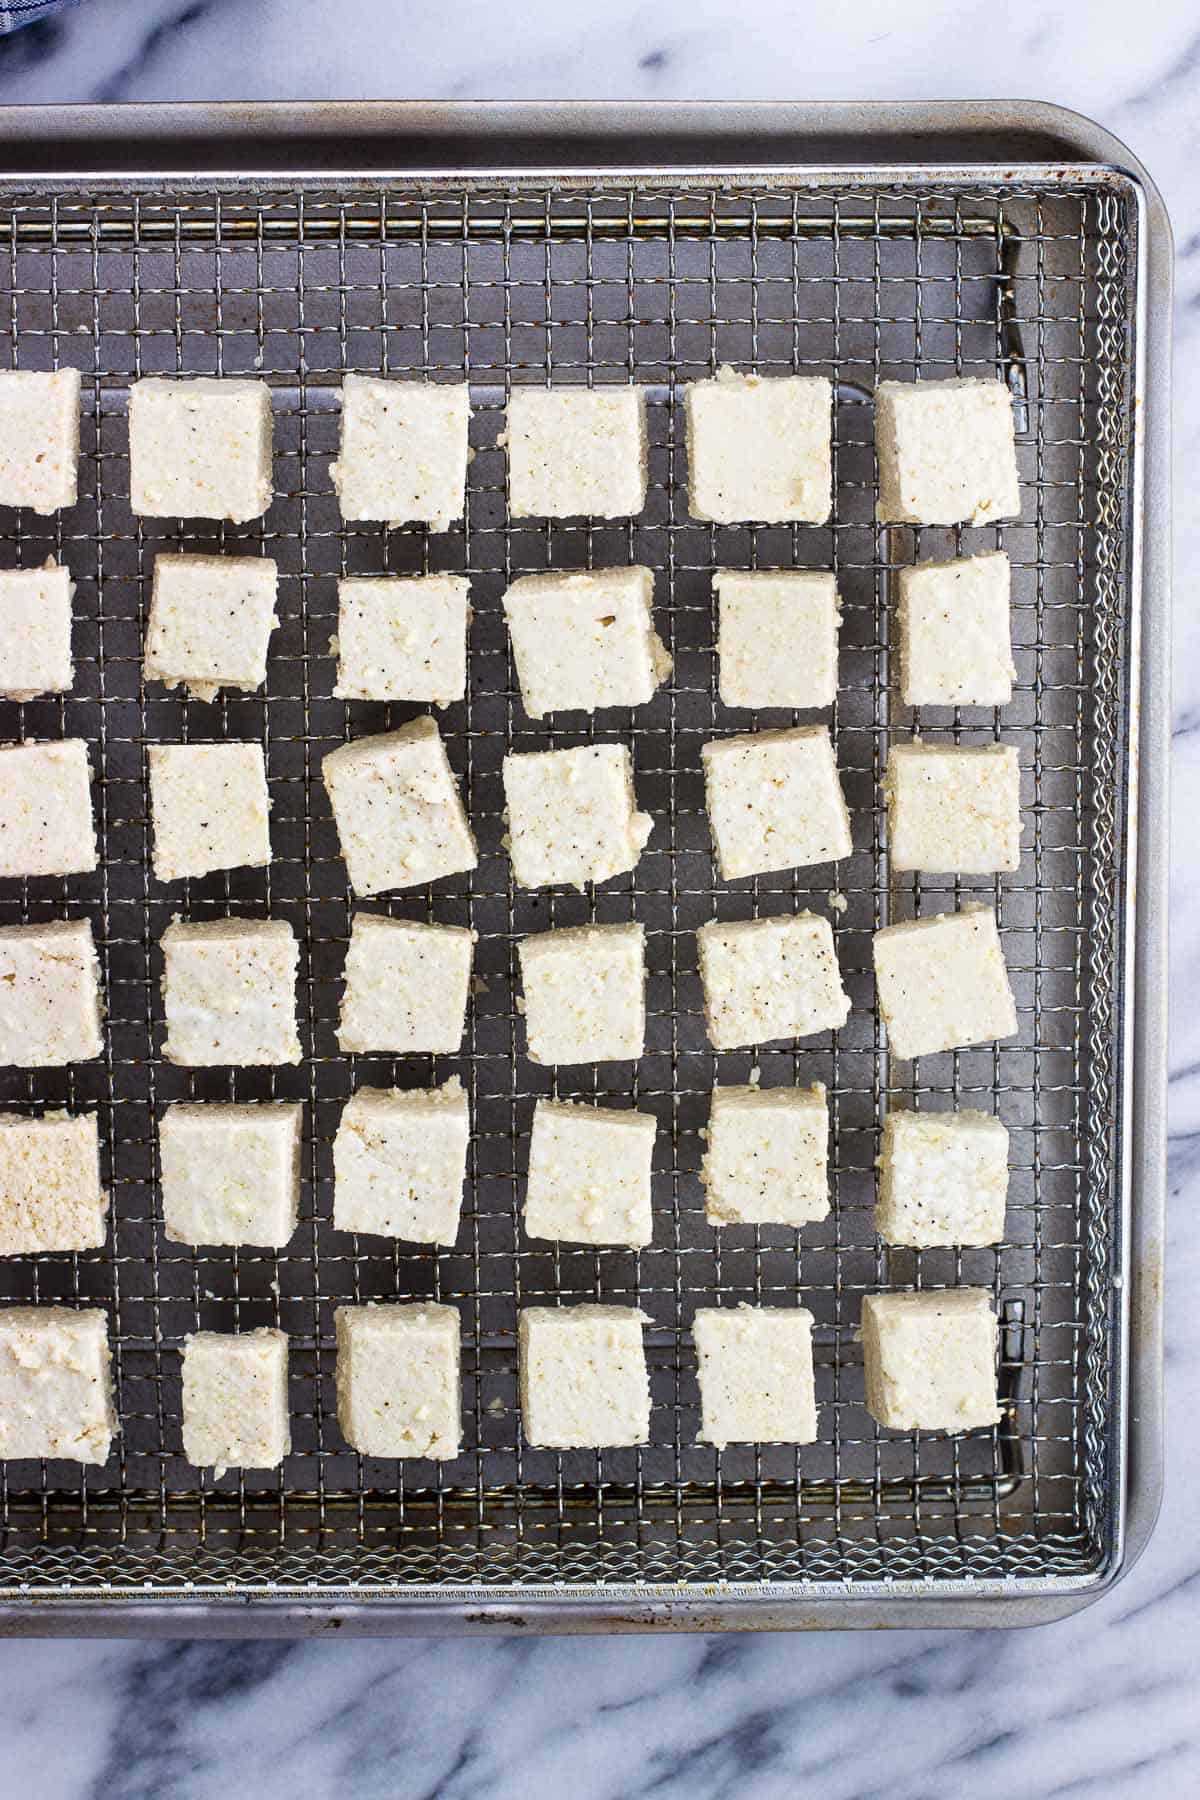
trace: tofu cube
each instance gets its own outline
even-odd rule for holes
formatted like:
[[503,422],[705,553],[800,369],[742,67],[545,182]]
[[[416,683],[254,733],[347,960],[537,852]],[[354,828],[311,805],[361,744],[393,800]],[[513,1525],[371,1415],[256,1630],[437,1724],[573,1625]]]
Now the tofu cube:
[[1000,380],[955,378],[915,382],[883,381],[875,394],[875,437],[879,471],[878,516],[881,522],[945,525],[967,522],[976,525],[1020,516],[1021,504],[1015,450],[1013,409],[1009,390]]
[[530,888],[558,885],[584,886],[634,869],[654,827],[652,817],[637,811],[630,752],[622,745],[591,745],[578,748],[504,756],[503,775],[513,876],[518,885]]
[[361,1089],[344,1106],[334,1145],[335,1180],[333,1222],[338,1229],[432,1244],[453,1245],[458,1235],[470,1129],[467,1097],[457,1077],[429,1090]]
[[939,914],[889,926],[874,934],[873,955],[879,1007],[888,1032],[889,1049],[895,1057],[907,1059],[1014,1036],[1019,1026],[993,908],[972,904],[953,914]]
[[693,1319],[693,1338],[697,1350],[702,1422],[700,1440],[720,1448],[740,1442],[806,1444],[817,1439],[817,1419],[812,1342],[813,1315],[803,1307],[779,1308],[743,1306],[698,1309]]
[[169,1105],[160,1121],[158,1131],[164,1228],[167,1238],[192,1245],[249,1245],[283,1249],[297,1230],[300,1183],[303,1107],[297,1104],[239,1104],[201,1103]]
[[440,1461],[453,1460],[460,1452],[462,1399],[459,1314],[453,1306],[435,1304],[369,1304],[335,1309],[337,1410],[340,1428],[348,1443],[361,1455],[377,1458],[427,1458]]
[[130,505],[134,514],[158,517],[202,518],[243,523],[264,515],[272,500],[272,415],[270,389],[264,382],[252,379],[150,377],[131,384],[129,400]]
[[60,1066],[101,1056],[103,1048],[100,972],[91,923],[84,920],[0,927],[0,1064],[26,1068]]
[[534,1110],[524,1217],[525,1230],[530,1237],[638,1249],[649,1243],[652,1237],[651,1168],[657,1121],[647,1113],[538,1099]]
[[955,1433],[998,1424],[1002,1413],[997,1401],[996,1364],[998,1325],[987,1292],[981,1288],[867,1294],[861,1307],[867,1410],[881,1427],[900,1431],[933,1430]]
[[296,981],[300,946],[290,925],[283,921],[231,918],[198,923],[173,920],[161,937],[165,961],[163,996],[167,1033],[163,1053],[169,1061],[186,1066],[268,1066],[298,1063],[302,1055],[296,1020]]
[[671,672],[672,661],[654,629],[652,611],[653,576],[649,568],[633,567],[571,573],[556,572],[526,576],[509,586],[503,601],[525,712],[537,720],[549,712],[637,706],[648,703]]
[[532,1062],[544,1065],[636,1060],[643,1054],[645,1038],[645,933],[641,924],[566,927],[526,937],[519,945],[527,1053]]
[[831,422],[832,418],[832,383],[824,377],[763,378],[724,367],[712,379],[690,383],[685,390],[690,516],[715,523],[800,521],[821,524],[829,519],[832,502]]
[[1008,1182],[1008,1132],[999,1119],[979,1111],[963,1110],[954,1112],[890,1111],[885,1117],[875,1227],[884,1242],[918,1248],[942,1246],[988,1246],[1003,1240]]
[[101,1248],[106,1240],[109,1199],[101,1184],[97,1119],[95,1114],[74,1116],[64,1111],[50,1111],[39,1117],[0,1112],[0,1256],[83,1251]]
[[74,683],[71,636],[73,586],[68,569],[49,560],[43,567],[0,571],[0,696],[22,702],[43,694],[68,692]]
[[0,877],[60,875],[93,871],[98,865],[98,853],[91,798],[91,773],[86,744],[81,738],[0,746]]
[[27,508],[43,516],[76,504],[79,448],[80,376],[77,369],[67,368],[50,373],[12,370],[0,371],[0,505]]
[[923,563],[900,570],[898,616],[900,632],[901,698],[907,706],[1001,706],[1010,703],[1016,671],[1011,648],[1011,567],[1006,553],[994,551],[948,561]]
[[470,985],[475,934],[469,929],[396,920],[359,911],[354,914],[345,967],[345,986],[338,1029],[339,1044],[344,1053],[457,1054],[461,1044]]
[[113,1402],[106,1314],[98,1308],[71,1309],[57,1306],[15,1307],[0,1310],[0,1460],[59,1459],[98,1466],[107,1460],[118,1425]]
[[519,1316],[519,1370],[523,1433],[530,1446],[557,1449],[619,1447],[648,1443],[650,1419],[649,1381],[642,1331],[646,1316],[634,1307],[587,1304],[570,1307],[528,1307]]
[[148,750],[151,807],[153,822],[153,869],[159,881],[173,881],[243,866],[264,867],[270,863],[269,799],[264,752],[257,743],[153,744]]
[[831,707],[836,699],[838,672],[838,635],[841,618],[835,575],[820,572],[717,570],[712,580],[719,602],[718,646],[720,699],[732,707],[805,709]]
[[713,921],[697,930],[697,941],[708,1034],[715,1049],[726,1049],[840,1029],[849,1015],[850,1001],[842,986],[830,922],[819,915],[805,912],[793,916],[728,923]]
[[184,555],[160,555],[155,559],[152,593],[143,664],[144,678],[183,688],[199,700],[212,700],[222,686],[253,692],[266,681],[269,636],[276,625],[277,565],[267,558]]
[[892,870],[976,874],[1016,870],[1020,863],[1020,769],[1016,748],[994,743],[981,746],[924,743],[916,740],[890,748],[884,784],[888,807],[888,850]]
[[834,861],[852,854],[850,822],[828,729],[822,725],[755,733],[710,741],[702,746],[708,812],[717,859],[722,876],[727,880],[783,869]]
[[828,1164],[829,1116],[824,1085],[816,1083],[810,1087],[761,1089],[755,1086],[721,1086],[713,1091],[701,1177],[706,1192],[706,1216],[709,1224],[778,1224],[797,1227],[826,1218],[829,1211]]
[[476,846],[438,727],[430,717],[419,717],[398,731],[354,740],[325,757],[323,771],[351,887],[361,895],[422,885],[446,876],[468,872],[478,864]]
[[184,1457],[197,1468],[211,1467],[217,1481],[230,1469],[269,1469],[278,1467],[291,1448],[288,1394],[288,1341],[285,1332],[270,1327],[232,1334],[201,1331],[186,1338],[182,1355],[182,1434]]
[[442,533],[464,517],[470,409],[468,385],[387,379],[347,373],[343,383],[340,454],[329,470],[344,519],[384,522],[391,526],[421,522]]
[[444,707],[464,697],[466,690],[466,647],[469,618],[468,583],[464,577],[443,574],[409,578],[345,579],[339,582],[338,669],[334,695],[341,698],[431,703]]
[[617,518],[638,515],[645,507],[648,478],[646,406],[643,390],[629,386],[603,389],[568,388],[555,391],[524,387],[514,389],[509,399],[504,440],[508,457],[509,512],[513,518],[535,517],[564,518],[576,517]]

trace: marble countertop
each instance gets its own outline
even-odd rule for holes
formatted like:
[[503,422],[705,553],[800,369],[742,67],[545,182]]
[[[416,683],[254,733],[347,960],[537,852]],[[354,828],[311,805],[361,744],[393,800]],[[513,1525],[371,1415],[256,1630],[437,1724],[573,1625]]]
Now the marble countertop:
[[[1200,1206],[1200,1008],[1179,1009],[1172,1040],[1168,1385],[1169,1480],[1163,1516],[1149,1549],[1129,1578],[1099,1606],[1051,1629],[1030,1632],[845,1634],[817,1637],[202,1644],[0,1643],[1,1791],[46,1800],[203,1800],[237,1791],[268,1800],[417,1795],[522,1800],[568,1788],[578,1800],[654,1795],[666,1800],[767,1799],[820,1790],[826,1800],[917,1800],[932,1793],[1159,1797],[1200,1783],[1200,1552],[1190,1497],[1200,1466],[1194,1422],[1200,1405],[1200,1239],[1190,1209]],[[1200,33],[1194,8],[1176,0],[1131,15],[1128,4],[977,0],[860,0],[855,8],[801,8],[782,0],[612,0],[507,8],[466,0],[349,0],[91,0],[0,42],[0,102],[339,97],[901,98],[1036,96],[1085,111],[1128,141],[1163,187],[1178,241],[1176,428],[1181,477],[1200,461]],[[1187,820],[1200,811],[1200,609],[1185,603],[1176,621],[1174,807]],[[1200,862],[1182,832],[1171,889],[1175,989],[1200,976]],[[1176,541],[1179,592],[1200,536],[1191,479],[1180,479]]]

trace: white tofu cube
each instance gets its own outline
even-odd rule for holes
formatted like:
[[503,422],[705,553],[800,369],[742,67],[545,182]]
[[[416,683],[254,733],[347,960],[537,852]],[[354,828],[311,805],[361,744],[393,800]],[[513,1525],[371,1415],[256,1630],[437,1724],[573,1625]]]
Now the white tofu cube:
[[361,1455],[377,1458],[425,1458],[450,1461],[460,1452],[462,1400],[459,1315],[453,1306],[435,1304],[369,1304],[335,1309],[337,1410],[340,1428],[348,1443]]
[[52,373],[10,370],[0,371],[0,506],[27,507],[42,516],[76,504],[79,448],[80,374],[75,368],[65,368]]
[[470,407],[468,385],[377,378],[347,373],[343,383],[340,455],[329,469],[344,519],[384,522],[392,526],[423,522],[439,533],[464,517]]
[[334,694],[341,698],[431,703],[444,707],[464,697],[466,690],[466,643],[470,611],[467,578],[441,574],[410,578],[344,579],[339,582],[338,671]]
[[452,1078],[441,1086],[425,1090],[361,1089],[344,1106],[334,1145],[335,1180],[333,1222],[338,1229],[403,1239],[411,1242],[452,1245],[458,1236],[470,1130],[467,1096],[458,1078]]
[[188,744],[153,744],[148,750],[151,808],[153,823],[153,869],[159,881],[172,881],[243,866],[264,867],[272,860],[268,820],[270,806],[264,752],[257,743]]
[[998,1424],[1002,1413],[997,1401],[996,1362],[998,1327],[986,1290],[979,1288],[880,1293],[863,1297],[862,1324],[867,1410],[886,1429],[958,1432]]
[[21,1067],[62,1066],[100,1056],[103,1052],[102,1009],[99,965],[91,924],[82,920],[0,927],[0,1064]]
[[718,523],[799,521],[821,524],[829,519],[832,501],[831,423],[832,417],[832,383],[825,377],[764,378],[724,367],[712,379],[690,383],[685,390],[690,515],[694,518]]
[[1003,1240],[1008,1182],[1008,1132],[997,1117],[977,1111],[963,1110],[954,1112],[890,1111],[885,1117],[875,1227],[884,1242],[917,1248],[941,1246],[988,1246]]
[[715,850],[722,876],[727,880],[772,871],[833,861],[852,854],[850,822],[828,729],[822,725],[755,733],[710,741],[702,746],[708,812]]
[[879,472],[878,516],[881,522],[945,525],[967,522],[976,525],[1019,516],[1021,506],[1015,448],[1012,401],[1007,387],[997,379],[955,378],[915,382],[883,381],[875,393],[875,435]]
[[96,1465],[106,1462],[118,1424],[113,1403],[111,1365],[105,1312],[94,1307],[77,1310],[55,1306],[6,1308],[0,1311],[0,1460],[55,1458]]
[[873,955],[880,1012],[887,1027],[889,1047],[894,1056],[907,1059],[1010,1037],[1018,1031],[1016,1011],[993,909],[975,904],[952,914],[939,914],[886,927],[874,934]]
[[278,1467],[291,1448],[288,1394],[288,1341],[285,1332],[270,1327],[230,1334],[201,1331],[186,1338],[182,1355],[182,1434],[184,1457],[197,1468],[212,1468],[214,1479],[220,1480],[228,1468],[267,1469]]
[[578,517],[615,518],[638,515],[645,506],[648,478],[646,400],[640,388],[630,386],[601,389],[570,388],[553,391],[523,386],[512,391],[508,404],[504,439],[508,457],[509,510],[512,517]]
[[519,1368],[523,1434],[531,1446],[557,1449],[619,1447],[648,1443],[650,1422],[649,1380],[642,1331],[645,1315],[633,1307],[587,1304],[570,1307],[529,1307],[519,1315]]
[[164,1230],[168,1239],[194,1245],[249,1245],[282,1249],[294,1234],[298,1222],[303,1108],[298,1104],[241,1104],[202,1103],[169,1105],[158,1124]]
[[133,382],[129,395],[130,503],[133,513],[143,516],[197,518],[246,522],[264,515],[272,500],[272,417],[270,389],[264,382],[252,379],[150,377]]
[[630,752],[622,745],[590,745],[572,749],[506,755],[502,766],[513,876],[518,885],[531,888],[558,885],[584,886],[634,869],[653,829],[653,819],[636,808]]
[[1020,863],[1020,769],[1016,748],[994,743],[977,747],[915,741],[890,747],[884,786],[888,808],[888,851],[892,870],[976,874],[1016,870]]
[[296,981],[300,946],[290,925],[283,921],[231,918],[198,923],[173,920],[161,937],[165,961],[163,997],[168,1035],[162,1052],[169,1061],[186,1066],[267,1066],[298,1063],[302,1055],[296,1020]]
[[12,1113],[0,1113],[0,1256],[81,1251],[101,1248],[106,1240],[109,1199],[101,1184],[97,1119],[95,1114],[74,1116],[64,1111],[49,1111],[39,1118]]
[[849,1016],[850,1000],[843,989],[829,920],[806,911],[793,916],[728,923],[712,921],[696,932],[708,1035],[715,1049],[725,1049],[839,1029]]
[[86,743],[81,738],[0,746],[0,877],[34,876],[88,872],[97,868],[98,854],[91,795],[91,772]]
[[458,787],[438,727],[431,718],[421,716],[396,732],[356,739],[325,757],[323,771],[351,887],[361,896],[388,890],[418,886],[477,867],[477,852]]
[[647,1113],[538,1099],[534,1111],[524,1215],[525,1230],[530,1237],[638,1249],[649,1243],[652,1236],[651,1169],[657,1121]]
[[155,559],[152,593],[143,664],[144,677],[172,687],[183,686],[196,698],[210,701],[222,686],[253,692],[266,681],[269,636],[276,625],[277,565],[267,558],[182,555],[160,555]]
[[714,1089],[701,1175],[706,1194],[706,1216],[709,1224],[778,1224],[798,1227],[825,1218],[829,1211],[828,1166],[829,1116],[824,1085],[817,1083],[808,1088],[775,1088],[764,1090],[754,1086],[725,1086]]
[[74,683],[71,636],[73,586],[68,569],[49,560],[43,567],[0,571],[0,696],[23,702],[43,694],[68,692]]
[[698,1309],[693,1319],[693,1338],[697,1350],[702,1422],[699,1440],[721,1448],[739,1442],[806,1444],[817,1439],[817,1419],[812,1342],[813,1315],[803,1307],[781,1308],[742,1306]]
[[649,568],[633,567],[568,573],[558,571],[524,577],[509,586],[503,601],[525,712],[532,718],[542,718],[547,712],[637,706],[648,703],[671,672],[671,659],[654,629],[652,611],[653,577]]
[[1001,706],[1010,703],[1016,671],[1011,648],[1011,571],[1008,556],[1000,550],[942,562],[927,562],[900,570],[898,616],[900,632],[901,698],[907,706]]
[[518,946],[522,980],[527,1054],[533,1062],[544,1065],[636,1060],[643,1054],[645,1037],[645,933],[640,923],[556,929],[525,938]]
[[469,929],[396,920],[358,911],[354,915],[345,967],[345,986],[338,1029],[339,1046],[345,1053],[456,1054],[461,1046],[470,984],[475,934]]
[[831,707],[836,699],[838,671],[838,635],[841,618],[835,575],[820,572],[716,570],[712,581],[719,600],[718,652],[720,698],[724,705],[737,707],[805,709]]

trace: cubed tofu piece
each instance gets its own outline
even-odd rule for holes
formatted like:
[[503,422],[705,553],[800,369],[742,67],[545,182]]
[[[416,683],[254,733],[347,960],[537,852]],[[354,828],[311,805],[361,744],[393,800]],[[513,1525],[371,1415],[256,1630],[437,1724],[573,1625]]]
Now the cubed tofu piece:
[[21,1067],[62,1066],[100,1056],[103,1051],[102,1008],[99,963],[90,921],[80,920],[0,927],[0,1064]]
[[708,1035],[715,1049],[726,1049],[840,1029],[849,1015],[850,1002],[842,984],[829,920],[805,911],[794,916],[728,923],[713,921],[697,930],[697,939]]
[[302,1054],[296,1019],[296,981],[300,947],[291,926],[284,921],[231,918],[198,923],[173,920],[161,938],[165,961],[163,996],[167,1033],[163,1053],[169,1061],[186,1066],[267,1066],[299,1063]]
[[46,742],[0,745],[0,877],[60,875],[93,871],[99,862],[92,807],[91,772],[86,743],[81,738]]
[[340,454],[329,470],[344,519],[383,522],[393,526],[423,522],[439,533],[464,517],[470,407],[468,386],[463,383],[434,383],[346,374],[343,385]]
[[220,1480],[228,1468],[271,1469],[279,1466],[291,1448],[288,1394],[288,1339],[281,1329],[261,1328],[234,1334],[199,1332],[186,1338],[182,1355],[182,1434],[184,1457],[197,1468],[212,1468],[214,1479]]
[[77,369],[67,368],[50,373],[12,370],[0,371],[0,505],[26,508],[43,515],[76,504],[79,448],[80,376]]
[[470,985],[475,934],[469,929],[396,920],[359,911],[354,914],[345,967],[345,985],[338,1030],[339,1044],[344,1053],[457,1054],[461,1044]]
[[257,743],[158,744],[148,747],[153,837],[153,869],[159,881],[172,881],[244,866],[264,867],[270,863],[269,798],[264,752]]
[[948,561],[923,563],[900,570],[898,616],[900,632],[901,700],[908,706],[1001,706],[1010,703],[1016,671],[1011,649],[1011,571],[1008,556],[1000,550]]
[[997,1401],[996,1360],[998,1325],[987,1292],[981,1288],[868,1294],[861,1303],[867,1410],[881,1427],[901,1431],[926,1430],[954,1433],[998,1424],[1002,1413]]
[[643,1054],[646,1022],[645,929],[637,923],[562,928],[527,937],[519,944],[527,1054],[533,1062],[544,1065],[636,1060]]
[[654,629],[652,611],[653,577],[648,568],[632,567],[568,573],[562,571],[525,576],[508,588],[503,601],[525,712],[534,719],[549,712],[646,705],[671,671],[671,659]]
[[821,572],[717,570],[712,580],[719,602],[718,647],[721,703],[732,707],[805,709],[831,707],[836,699],[838,672],[838,636],[841,618],[835,575]]
[[976,525],[1020,516],[1021,505],[1015,448],[1012,400],[1006,385],[995,379],[955,378],[915,382],[883,381],[875,394],[875,437],[879,471],[878,516],[881,522],[944,525],[966,522]]
[[452,1460],[460,1452],[462,1401],[459,1316],[454,1306],[431,1304],[372,1304],[340,1307],[335,1310],[337,1411],[340,1428],[348,1443],[361,1455],[377,1458],[427,1458],[440,1461]]
[[446,876],[468,872],[477,866],[477,851],[460,794],[437,724],[429,717],[419,717],[396,732],[356,739],[325,757],[323,771],[351,887],[360,895],[423,885]]
[[113,1403],[110,1353],[105,1312],[95,1307],[76,1310],[58,1306],[20,1307],[0,1309],[0,1462],[27,1458],[68,1460],[97,1466],[106,1462],[118,1424]]
[[51,1111],[38,1118],[12,1113],[0,1113],[0,1256],[83,1251],[101,1248],[106,1240],[109,1200],[101,1184],[98,1129],[96,1114],[74,1116],[64,1111]]
[[794,377],[765,378],[723,367],[713,379],[690,383],[685,389],[690,514],[694,518],[718,523],[799,521],[821,524],[829,519],[832,502],[831,424],[832,418],[832,384],[826,377]]
[[341,698],[431,703],[443,707],[463,699],[466,689],[466,647],[469,618],[468,581],[460,576],[441,574],[418,577],[356,578],[339,581],[338,669],[334,695]]
[[524,1214],[525,1230],[530,1237],[638,1249],[649,1243],[652,1237],[651,1168],[657,1121],[647,1113],[538,1099],[534,1113]]
[[891,870],[937,873],[977,874],[1016,870],[1020,863],[1020,769],[1016,748],[999,743],[976,746],[925,743],[919,740],[890,747],[884,784],[888,807],[888,848]]
[[880,1011],[887,1028],[890,1053],[905,1060],[1014,1036],[1019,1026],[993,908],[973,904],[953,914],[938,914],[889,926],[874,934],[873,956]]
[[884,1242],[916,1248],[943,1246],[988,1246],[1003,1240],[1008,1182],[1008,1132],[999,1119],[976,1110],[951,1112],[889,1111],[884,1123],[875,1229]]
[[210,701],[223,686],[253,692],[266,681],[269,636],[276,625],[277,564],[268,558],[163,554],[156,557],[143,665],[144,678],[172,687],[183,686],[195,698]]
[[428,1090],[360,1089],[344,1107],[333,1147],[335,1176],[333,1222],[338,1229],[432,1244],[454,1245],[459,1229],[470,1127],[467,1095],[456,1077]]
[[713,1091],[701,1177],[706,1192],[706,1216],[710,1224],[778,1224],[797,1227],[826,1218],[829,1211],[828,1158],[829,1119],[825,1087],[818,1082],[807,1088],[761,1088],[754,1086],[722,1086]]
[[0,571],[0,696],[22,702],[44,694],[68,692],[74,683],[71,636],[73,586],[68,569],[49,560],[41,567]]
[[194,1245],[251,1245],[282,1249],[297,1228],[300,1187],[303,1106],[272,1103],[240,1104],[202,1103],[169,1105],[158,1124],[164,1230],[168,1239]]
[[502,763],[513,877],[518,885],[531,888],[569,884],[581,889],[589,882],[599,883],[635,867],[654,827],[652,817],[637,810],[630,753],[623,745],[590,745],[572,749],[506,755]]
[[710,741],[701,746],[709,820],[720,873],[726,880],[778,870],[834,861],[852,854],[850,822],[828,729],[822,725],[754,733]]
[[524,1437],[531,1446],[558,1449],[630,1446],[648,1442],[650,1422],[649,1380],[642,1331],[646,1316],[634,1307],[587,1304],[570,1307],[528,1307],[519,1316],[520,1396]]
[[243,523],[264,515],[272,500],[272,414],[270,390],[264,382],[252,379],[150,377],[131,384],[129,400],[130,505],[134,514],[157,517],[201,518]]
[[648,477],[646,408],[643,390],[629,386],[600,389],[569,388],[554,391],[525,387],[515,389],[509,399],[504,440],[508,457],[509,512],[513,518],[536,517],[563,518],[582,516],[615,518],[638,515],[645,507]]
[[693,1319],[693,1337],[697,1353],[702,1417],[700,1440],[721,1448],[739,1442],[806,1444],[818,1436],[812,1342],[813,1315],[803,1307],[774,1308],[743,1306],[698,1309]]

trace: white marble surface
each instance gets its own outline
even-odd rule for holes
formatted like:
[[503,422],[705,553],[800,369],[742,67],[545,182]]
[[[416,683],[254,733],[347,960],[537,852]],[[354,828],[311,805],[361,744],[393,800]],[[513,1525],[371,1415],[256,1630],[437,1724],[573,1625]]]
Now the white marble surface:
[[[579,1800],[638,1795],[714,1800],[735,1792],[761,1800],[818,1791],[829,1800],[977,1794],[1147,1796],[1200,1791],[1200,1560],[1192,1499],[1200,1473],[1194,1421],[1200,1408],[1200,1233],[1200,1007],[1182,1008],[1174,1030],[1168,1369],[1170,1477],[1161,1525],[1142,1563],[1104,1604],[1046,1632],[781,1638],[266,1645],[0,1644],[0,1792],[46,1800],[195,1800],[244,1791],[260,1800],[421,1795],[518,1800],[568,1789]],[[1194,472],[1200,457],[1200,34],[1194,7],[1172,0],[1131,12],[1127,0],[1051,5],[1042,0],[864,0],[838,9],[773,0],[589,0],[518,8],[452,0],[86,0],[82,8],[0,44],[0,101],[357,96],[883,98],[1032,95],[1080,108],[1127,139],[1162,184],[1179,244],[1177,416],[1179,613],[1176,629],[1176,812],[1189,821],[1200,807],[1200,616],[1187,572],[1200,554]],[[1175,863],[1172,909],[1176,992],[1200,979],[1200,867],[1191,830]]]

